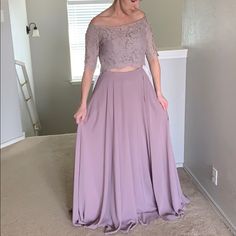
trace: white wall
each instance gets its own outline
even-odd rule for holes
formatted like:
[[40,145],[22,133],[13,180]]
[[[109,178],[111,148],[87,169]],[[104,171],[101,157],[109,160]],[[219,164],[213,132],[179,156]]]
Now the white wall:
[[[12,37],[14,57],[14,59],[21,61],[25,63],[26,68],[29,78],[30,85],[31,87],[34,100],[35,100],[34,84],[32,68],[31,59],[31,53],[29,41],[29,36],[26,32],[26,26],[29,23],[27,19],[26,4],[25,0],[8,0],[9,4],[10,17]],[[19,86],[18,90],[21,114],[22,126],[26,136],[34,136],[34,133],[32,124],[22,93]],[[32,40],[38,40],[38,38],[32,38]]]
[[[161,68],[161,85],[163,94],[168,101],[168,109],[170,129],[171,139],[176,162],[177,166],[183,166],[184,160],[184,150],[185,116],[185,99],[186,77],[186,70],[187,50],[181,49],[179,50],[167,50],[159,51],[159,57]],[[146,60],[146,65],[147,71],[149,75],[150,80],[153,84],[150,70]]]
[[19,104],[17,87],[16,72],[14,64],[14,59],[12,41],[12,37],[10,23],[9,8],[7,0],[1,0],[1,9],[3,10],[4,22],[1,22],[1,148],[8,142],[14,142],[14,140],[23,138],[21,119]]

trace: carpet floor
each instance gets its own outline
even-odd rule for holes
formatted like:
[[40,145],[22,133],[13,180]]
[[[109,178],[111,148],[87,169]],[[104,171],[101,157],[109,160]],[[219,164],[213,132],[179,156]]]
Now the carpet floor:
[[[67,134],[63,135],[55,135],[47,136],[29,137],[13,145],[6,147],[1,150],[1,236],[100,236],[104,235],[102,227],[95,230],[73,226],[71,220],[71,214],[69,210],[72,206],[73,169],[74,159],[75,134]],[[179,175],[183,192],[190,197],[191,203],[186,207],[184,218],[174,221],[167,222],[161,219],[154,220],[148,225],[138,225],[128,234],[135,236],[227,236],[232,234],[205,197],[201,193],[197,188],[191,178],[183,168],[178,168]],[[117,233],[116,236],[125,235],[122,233]]]

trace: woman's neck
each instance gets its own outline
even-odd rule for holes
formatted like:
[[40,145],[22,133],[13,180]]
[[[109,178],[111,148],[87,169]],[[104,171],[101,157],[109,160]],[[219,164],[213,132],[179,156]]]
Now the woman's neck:
[[119,18],[126,17],[131,15],[133,11],[137,9],[134,5],[130,7],[130,5],[124,3],[123,1],[119,0],[114,0],[114,1],[111,7],[111,11],[112,15]]

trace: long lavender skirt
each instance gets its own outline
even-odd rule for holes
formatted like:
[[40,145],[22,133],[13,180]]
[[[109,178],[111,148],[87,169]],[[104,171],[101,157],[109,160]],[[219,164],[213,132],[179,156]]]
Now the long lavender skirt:
[[88,105],[86,119],[78,125],[77,132],[74,172],[73,207],[72,220],[74,226],[82,226],[93,229],[104,226],[104,234],[111,234],[120,231],[127,232],[135,227],[138,223],[147,224],[152,220],[160,217],[165,220],[172,220],[183,216],[186,204],[190,202],[189,198],[182,192],[174,158],[170,137],[168,112],[164,110],[157,98],[153,87],[144,69],[141,67],[135,70],[126,72],[106,71],[100,74]]

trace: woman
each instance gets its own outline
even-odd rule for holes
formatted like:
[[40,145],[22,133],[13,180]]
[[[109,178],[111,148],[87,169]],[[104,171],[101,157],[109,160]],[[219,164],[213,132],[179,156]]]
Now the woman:
[[[145,224],[159,217],[166,220],[176,219],[183,215],[185,205],[191,201],[182,193],[171,144],[169,126],[169,119],[167,109],[168,103],[161,91],[160,76],[160,67],[158,59],[158,55],[151,28],[144,13],[138,9],[138,0],[114,0],[113,5],[92,19],[87,29],[86,36],[86,43],[85,64],[82,85],[81,103],[78,110],[74,115],[78,125],[77,132],[74,174],[73,209],[72,221],[74,226],[83,226],[94,229],[98,227],[104,227],[105,234],[111,234],[120,231],[127,232],[135,227],[138,223]],[[86,103],[98,55],[101,63],[101,71],[87,107]],[[145,54],[151,70],[154,84],[154,89],[142,66],[145,62]]]

